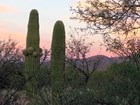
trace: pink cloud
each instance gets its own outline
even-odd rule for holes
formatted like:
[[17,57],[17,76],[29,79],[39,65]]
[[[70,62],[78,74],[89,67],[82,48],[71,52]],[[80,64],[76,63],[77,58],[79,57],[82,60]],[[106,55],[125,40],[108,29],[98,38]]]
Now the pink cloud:
[[7,5],[0,5],[0,13],[12,13],[17,11],[17,9],[15,7]]

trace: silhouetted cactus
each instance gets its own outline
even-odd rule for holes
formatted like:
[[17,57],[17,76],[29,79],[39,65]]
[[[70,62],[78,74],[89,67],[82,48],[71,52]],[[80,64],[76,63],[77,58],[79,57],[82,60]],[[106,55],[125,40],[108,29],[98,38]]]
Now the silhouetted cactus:
[[64,76],[65,70],[64,72],[65,66],[65,30],[64,25],[62,21],[57,21],[55,24],[53,31],[53,35],[51,47],[51,52],[52,50],[51,55],[51,78],[52,94],[52,105],[62,105],[61,100],[63,90],[64,86]]
[[[34,9],[30,12],[30,13],[28,25],[28,29],[26,43],[26,48],[27,49],[23,50],[23,54],[25,55],[25,66],[26,78],[28,78],[32,76],[36,71],[37,70],[38,70],[40,63],[40,55],[39,57],[40,53],[39,42],[40,42],[39,31],[39,20],[38,11]],[[34,93],[35,95],[36,81],[34,76],[27,84],[27,88],[29,92],[28,93],[27,91],[28,95],[33,96]]]

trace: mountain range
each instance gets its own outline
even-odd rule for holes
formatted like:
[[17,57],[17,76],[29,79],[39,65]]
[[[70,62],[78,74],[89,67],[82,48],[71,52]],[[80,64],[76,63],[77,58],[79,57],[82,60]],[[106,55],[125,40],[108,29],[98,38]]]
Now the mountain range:
[[[98,70],[102,71],[107,69],[111,64],[115,63],[119,63],[125,60],[123,59],[125,58],[117,57],[108,57],[104,55],[94,55],[96,56],[92,56],[85,59],[71,59],[71,60],[66,62],[66,66],[69,67],[68,65],[75,65],[79,68],[85,70],[87,67],[87,65],[89,70],[94,70],[92,69],[97,70]],[[50,65],[50,60],[47,61],[46,60],[44,64],[48,66],[50,68],[51,63]],[[86,65],[86,67],[85,68],[81,68],[84,66],[82,65]],[[73,64],[69,62],[74,62],[74,64]]]
[[87,59],[88,62],[92,62],[93,64],[97,62],[99,63],[97,69],[98,70],[106,70],[111,64],[123,62],[124,60],[124,58],[122,57],[108,57],[104,55],[94,55],[96,56],[92,56],[88,58]]

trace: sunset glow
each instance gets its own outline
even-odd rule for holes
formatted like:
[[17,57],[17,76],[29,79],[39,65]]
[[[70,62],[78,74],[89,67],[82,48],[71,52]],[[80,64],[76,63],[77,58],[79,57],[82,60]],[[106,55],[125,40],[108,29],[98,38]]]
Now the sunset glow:
[[8,5],[0,5],[0,12],[3,13],[13,13],[17,11],[16,8],[13,7]]
[[[52,33],[54,24],[57,20],[61,20],[64,22],[67,36],[67,41],[69,37],[68,34],[70,30],[69,27],[70,26],[74,28],[74,27],[81,26],[81,23],[80,23],[76,21],[70,20],[70,16],[72,16],[72,14],[70,11],[70,6],[71,6],[75,5],[78,0],[61,0],[59,1],[53,0],[11,0],[1,0],[0,9],[0,39],[3,40],[8,39],[9,37],[16,40],[21,44],[19,45],[25,46],[25,43],[27,31],[27,26],[28,22],[29,14],[32,9],[37,9],[39,13],[40,29],[40,46],[45,48],[50,49],[51,41],[52,37]],[[102,36],[94,36],[90,37],[90,39],[91,41],[96,42],[91,51],[90,56],[100,54],[110,56],[112,56],[104,50],[106,49],[100,47],[100,42],[102,42]]]

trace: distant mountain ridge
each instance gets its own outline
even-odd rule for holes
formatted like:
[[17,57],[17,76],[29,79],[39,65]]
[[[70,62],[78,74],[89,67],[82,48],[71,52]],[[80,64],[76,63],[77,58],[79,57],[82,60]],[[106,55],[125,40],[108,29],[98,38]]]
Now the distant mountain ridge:
[[111,64],[115,63],[119,63],[123,61],[124,59],[121,57],[108,57],[104,55],[96,55],[94,56],[89,57],[88,56],[87,61],[94,62],[99,62],[98,68],[96,69],[103,71],[101,70],[106,70]]
[[[87,61],[89,65],[89,69],[92,70],[95,63],[98,63],[98,66],[96,70],[102,71],[107,69],[108,67],[114,63],[119,63],[123,61],[124,61],[124,59],[120,57],[108,57],[104,55],[96,55],[94,56],[93,56],[86,58],[86,62]],[[83,60],[81,59],[82,60],[72,59],[72,61],[74,61],[76,65],[80,68],[82,67],[81,61]],[[46,60],[44,64],[48,66],[50,69],[51,62],[52,61],[48,60],[47,61]],[[69,64],[69,62],[66,62],[66,66],[70,65]]]

